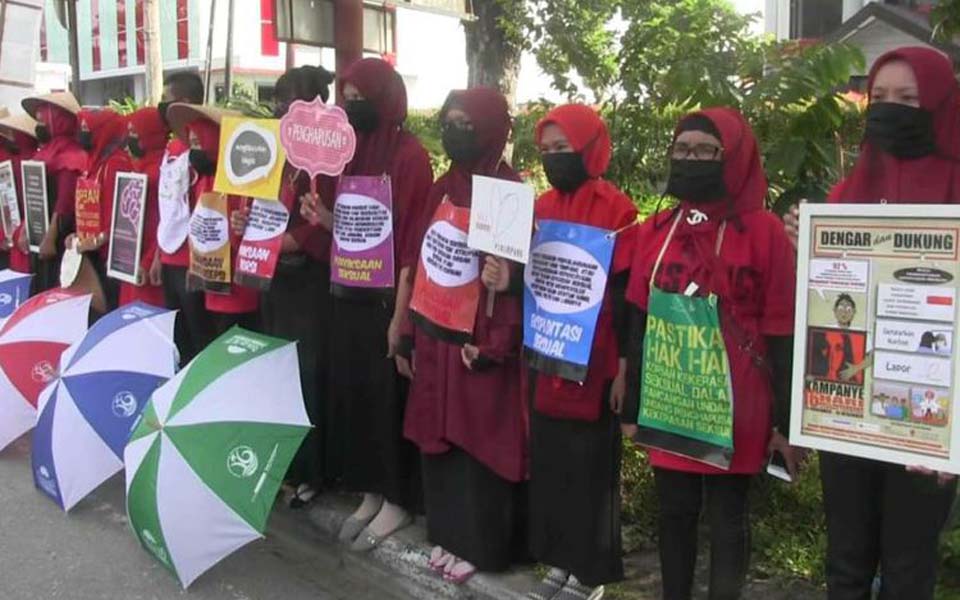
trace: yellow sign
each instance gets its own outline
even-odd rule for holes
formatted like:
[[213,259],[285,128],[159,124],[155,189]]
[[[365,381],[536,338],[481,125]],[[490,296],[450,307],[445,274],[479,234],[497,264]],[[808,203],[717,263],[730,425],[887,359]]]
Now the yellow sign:
[[280,143],[279,130],[279,119],[254,119],[238,117],[224,117],[221,124],[219,159],[214,187],[215,191],[227,194],[273,200],[277,200],[286,156]]

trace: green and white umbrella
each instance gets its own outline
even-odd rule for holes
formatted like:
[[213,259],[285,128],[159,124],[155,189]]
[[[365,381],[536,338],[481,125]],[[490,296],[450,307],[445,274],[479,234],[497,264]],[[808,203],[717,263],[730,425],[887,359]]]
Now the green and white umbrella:
[[207,347],[189,365],[153,393],[124,451],[128,514],[131,527],[143,546],[179,578],[184,588],[212,566],[247,543],[263,537],[266,522],[287,467],[310,428],[301,390],[296,344],[234,327]]

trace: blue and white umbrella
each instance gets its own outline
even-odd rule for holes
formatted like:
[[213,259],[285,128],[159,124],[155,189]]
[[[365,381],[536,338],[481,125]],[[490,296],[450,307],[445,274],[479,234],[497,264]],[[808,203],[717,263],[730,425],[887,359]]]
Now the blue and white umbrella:
[[32,456],[34,480],[37,487],[67,511],[105,481],[123,468],[123,452],[133,427],[154,390],[173,376],[176,370],[176,353],[173,337],[176,312],[136,302],[105,315],[93,326],[82,340],[66,349],[61,356],[59,376],[40,395]]
[[19,306],[29,298],[31,275],[22,273],[8,269],[0,270],[0,327],[8,319]]

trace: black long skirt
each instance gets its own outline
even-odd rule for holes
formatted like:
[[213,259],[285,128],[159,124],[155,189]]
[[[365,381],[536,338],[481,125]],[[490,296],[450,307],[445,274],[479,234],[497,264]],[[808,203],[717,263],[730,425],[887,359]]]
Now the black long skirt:
[[357,300],[333,297],[330,348],[328,425],[330,461],[341,466],[343,487],[350,491],[381,494],[390,502],[415,511],[420,496],[417,448],[403,437],[403,422],[408,382],[397,373],[394,360],[387,357],[387,331],[393,311],[393,299]]
[[424,499],[426,508],[427,535],[430,542],[471,563],[481,571],[504,571],[514,562],[522,562],[526,557],[526,483],[515,483],[502,478],[463,450],[453,447],[444,454],[422,454]]
[[288,479],[295,484],[306,483],[318,489],[324,480],[322,449],[325,426],[324,398],[326,397],[325,378],[327,370],[327,356],[326,347],[330,317],[329,267],[300,255],[296,260],[288,257],[280,263],[269,290],[263,293],[261,299],[261,320],[266,334],[297,341],[301,385],[307,414],[313,426],[295,456],[287,475]]
[[531,458],[529,493],[530,545],[533,555],[539,562],[571,572],[584,585],[594,586],[623,580],[622,550],[620,526],[620,471],[622,451],[619,420],[608,408],[609,386],[605,386],[601,416],[597,422],[589,422],[548,417],[531,408]]

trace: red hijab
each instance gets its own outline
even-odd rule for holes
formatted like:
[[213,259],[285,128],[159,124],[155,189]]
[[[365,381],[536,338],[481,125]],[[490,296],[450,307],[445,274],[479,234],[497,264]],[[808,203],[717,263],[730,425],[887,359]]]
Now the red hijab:
[[377,175],[390,172],[394,157],[404,135],[403,124],[407,116],[407,100],[406,89],[402,79],[390,64],[380,58],[366,58],[353,63],[346,71],[340,81],[341,91],[346,83],[351,83],[359,90],[363,97],[371,102],[376,109],[379,119],[378,127],[373,132],[363,133],[357,132],[357,143],[354,158],[345,170],[345,175]]
[[684,121],[695,116],[705,117],[713,124],[719,133],[723,149],[723,176],[727,194],[725,199],[710,203],[692,203],[684,199],[679,199],[681,207],[688,209],[696,209],[706,214],[713,220],[721,221],[728,218],[764,208],[768,184],[762,167],[757,140],[750,126],[738,110],[726,107],[715,107],[691,113],[682,118],[675,132],[675,137],[681,132]]
[[911,67],[917,80],[921,108],[932,113],[936,148],[935,154],[915,159],[901,160],[874,147],[865,140],[861,145],[861,153],[852,171],[830,193],[827,201],[845,203],[871,203],[883,200],[893,203],[952,203],[960,201],[960,186],[956,180],[959,174],[955,164],[960,154],[960,112],[958,106],[960,95],[951,60],[934,49],[922,47],[904,47],[887,52],[876,60],[869,74],[868,90],[872,91],[874,80],[880,68],[893,61],[903,61]]
[[[545,127],[551,123],[560,128],[576,152],[580,153],[587,173],[591,178],[571,194],[551,188],[537,199],[536,218],[563,220],[615,230],[622,228],[636,221],[637,211],[629,198],[614,185],[602,178],[609,165],[612,153],[612,146],[607,126],[593,108],[579,104],[568,104],[554,108],[538,122],[535,131],[535,140],[539,145]],[[626,232],[618,241],[612,272],[619,272],[629,267],[632,250],[632,232]]]
[[166,147],[168,130],[158,109],[153,107],[139,109],[130,116],[128,121],[130,130],[138,136],[140,146],[144,154],[143,158],[136,158],[132,160],[135,170],[147,174],[152,180],[159,177],[159,168]]
[[56,172],[62,170],[69,170],[83,173],[87,165],[87,154],[75,139],[78,126],[77,116],[58,106],[43,101],[36,110],[35,118],[46,124],[51,134],[51,140],[40,147],[32,160],[45,161],[48,172]]
[[123,152],[122,143],[126,135],[126,119],[112,110],[106,109],[81,109],[77,116],[82,129],[83,124],[91,134],[93,146],[87,153],[86,171],[88,175],[95,175],[97,171],[117,149]]
[[435,189],[439,188],[457,206],[470,206],[472,191],[472,175],[481,175],[516,181],[520,180],[519,176],[503,159],[503,154],[511,128],[511,123],[507,101],[497,89],[480,87],[467,90],[455,90],[450,92],[440,113],[440,119],[445,118],[449,110],[456,107],[466,113],[471,119],[481,153],[477,161],[471,165],[463,165],[453,164],[445,175],[436,182]]

